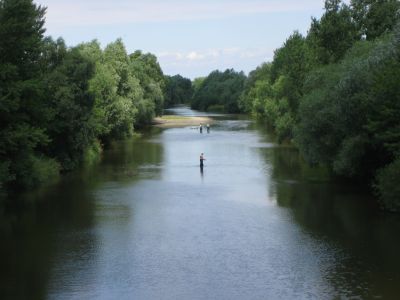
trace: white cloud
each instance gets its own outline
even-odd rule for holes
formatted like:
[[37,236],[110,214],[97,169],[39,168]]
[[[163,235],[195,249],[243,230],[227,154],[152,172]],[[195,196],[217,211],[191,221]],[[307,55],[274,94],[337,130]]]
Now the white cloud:
[[165,59],[163,58],[169,59],[180,60],[184,58],[186,56],[180,52],[160,52],[155,54],[158,56],[156,57],[160,58]]
[[193,50],[189,51],[163,52],[156,53],[163,70],[168,74],[173,74],[175,70],[180,70],[179,72],[183,75],[192,78],[198,76],[200,71],[205,70],[203,75],[207,75],[210,70],[218,69],[222,70],[236,66],[238,71],[243,69],[246,73],[263,62],[271,60],[273,55],[273,47],[244,48],[234,47],[228,47],[230,48],[213,49]]
[[225,58],[248,58],[264,56],[273,53],[273,49],[270,47],[246,48],[232,47],[230,48],[213,49],[197,50],[186,51],[166,52],[160,52],[156,53],[157,57],[162,59],[182,61],[190,61],[209,60]]
[[205,58],[205,55],[195,52],[197,51],[193,51],[189,53],[186,57],[187,59],[192,60],[201,60]]

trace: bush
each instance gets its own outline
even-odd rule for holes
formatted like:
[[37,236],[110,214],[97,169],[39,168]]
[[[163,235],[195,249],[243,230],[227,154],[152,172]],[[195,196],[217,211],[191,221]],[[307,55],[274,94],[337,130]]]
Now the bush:
[[292,136],[292,132],[294,124],[294,120],[290,113],[286,112],[276,120],[276,132],[278,137],[278,141],[281,143],[285,140],[291,140]]
[[207,111],[212,112],[221,112],[221,113],[225,111],[225,109],[224,105],[214,104],[216,105],[210,105],[207,109]]
[[60,164],[56,160],[42,156],[41,157],[31,156],[32,164],[32,172],[29,179],[26,179],[27,185],[29,187],[42,184],[49,183],[59,178],[60,170]]

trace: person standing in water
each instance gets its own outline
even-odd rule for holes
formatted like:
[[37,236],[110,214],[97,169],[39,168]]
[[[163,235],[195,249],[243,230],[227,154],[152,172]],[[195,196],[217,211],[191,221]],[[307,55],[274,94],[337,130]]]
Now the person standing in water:
[[201,122],[199,127],[200,133],[202,133],[203,129]]
[[210,126],[208,123],[206,126],[207,129],[207,133],[210,133]]
[[202,170],[204,165],[203,161],[207,159],[204,158],[204,153],[201,153],[200,158],[200,169]]

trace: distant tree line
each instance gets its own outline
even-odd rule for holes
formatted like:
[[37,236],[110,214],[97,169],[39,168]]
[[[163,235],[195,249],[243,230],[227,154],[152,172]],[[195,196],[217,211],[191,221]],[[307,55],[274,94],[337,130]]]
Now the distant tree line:
[[205,111],[209,110],[226,112],[231,113],[236,113],[240,112],[238,101],[243,89],[246,78],[243,72],[237,72],[232,69],[229,69],[223,72],[217,70],[210,73],[206,78],[198,80],[195,85],[194,92],[191,104],[192,108]]
[[164,105],[166,108],[181,104],[190,104],[193,94],[193,89],[192,82],[190,79],[182,77],[181,75],[170,76],[166,75],[165,78],[164,102]]
[[44,18],[46,9],[33,3],[32,0],[0,0],[0,190],[30,188],[57,176],[61,172],[72,170],[84,161],[93,159],[101,150],[101,144],[132,135],[134,128],[149,124],[155,115],[161,114],[164,104],[164,76],[155,56],[137,51],[128,55],[122,41],[118,40],[108,45],[102,50],[97,40],[74,47],[67,47],[62,39],[54,40],[44,36]]
[[247,76],[242,72],[237,72],[232,69],[228,69],[224,71],[215,70],[205,77],[197,78],[192,81],[179,75],[171,76],[165,76],[165,87],[164,100],[165,107],[170,107],[175,105],[184,104],[189,105],[194,109],[204,111],[217,111],[231,113],[237,113],[241,112],[239,105],[239,100],[243,92]]

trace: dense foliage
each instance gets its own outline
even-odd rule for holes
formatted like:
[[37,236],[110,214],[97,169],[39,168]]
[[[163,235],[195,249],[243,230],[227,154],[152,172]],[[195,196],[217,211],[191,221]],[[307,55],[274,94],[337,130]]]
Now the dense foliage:
[[164,96],[165,100],[164,103],[164,107],[171,107],[175,105],[182,104],[189,104],[193,95],[193,88],[191,80],[187,78],[185,78],[180,75],[176,75],[174,76],[165,76],[165,87]]
[[220,110],[231,113],[239,112],[238,101],[242,91],[246,77],[243,72],[236,72],[231,69],[229,69],[223,72],[217,71],[211,72],[204,80],[202,79],[196,81],[195,85],[195,89],[191,105],[193,109],[206,110]]
[[128,55],[122,41],[118,40],[108,45],[102,50],[98,42],[94,41],[71,48],[67,47],[62,39],[54,40],[44,37],[44,22],[45,8],[36,5],[30,0],[0,0],[0,173],[0,189],[32,187],[55,177],[61,172],[75,168],[83,161],[92,159],[101,149],[100,144],[131,135],[135,126],[142,126],[150,123],[155,115],[161,114],[164,103],[164,76],[155,56],[138,51]]
[[392,0],[352,0],[349,6],[338,0],[326,0],[325,5],[325,12],[319,20],[313,18],[310,29],[306,37],[296,32],[288,38],[282,47],[276,50],[273,61],[262,65],[249,74],[239,104],[242,109],[266,120],[275,130],[280,141],[287,140],[294,141],[310,164],[327,164],[334,174],[354,180],[372,183],[380,197],[385,208],[392,210],[400,210],[400,197],[396,181],[400,156],[400,2]]

